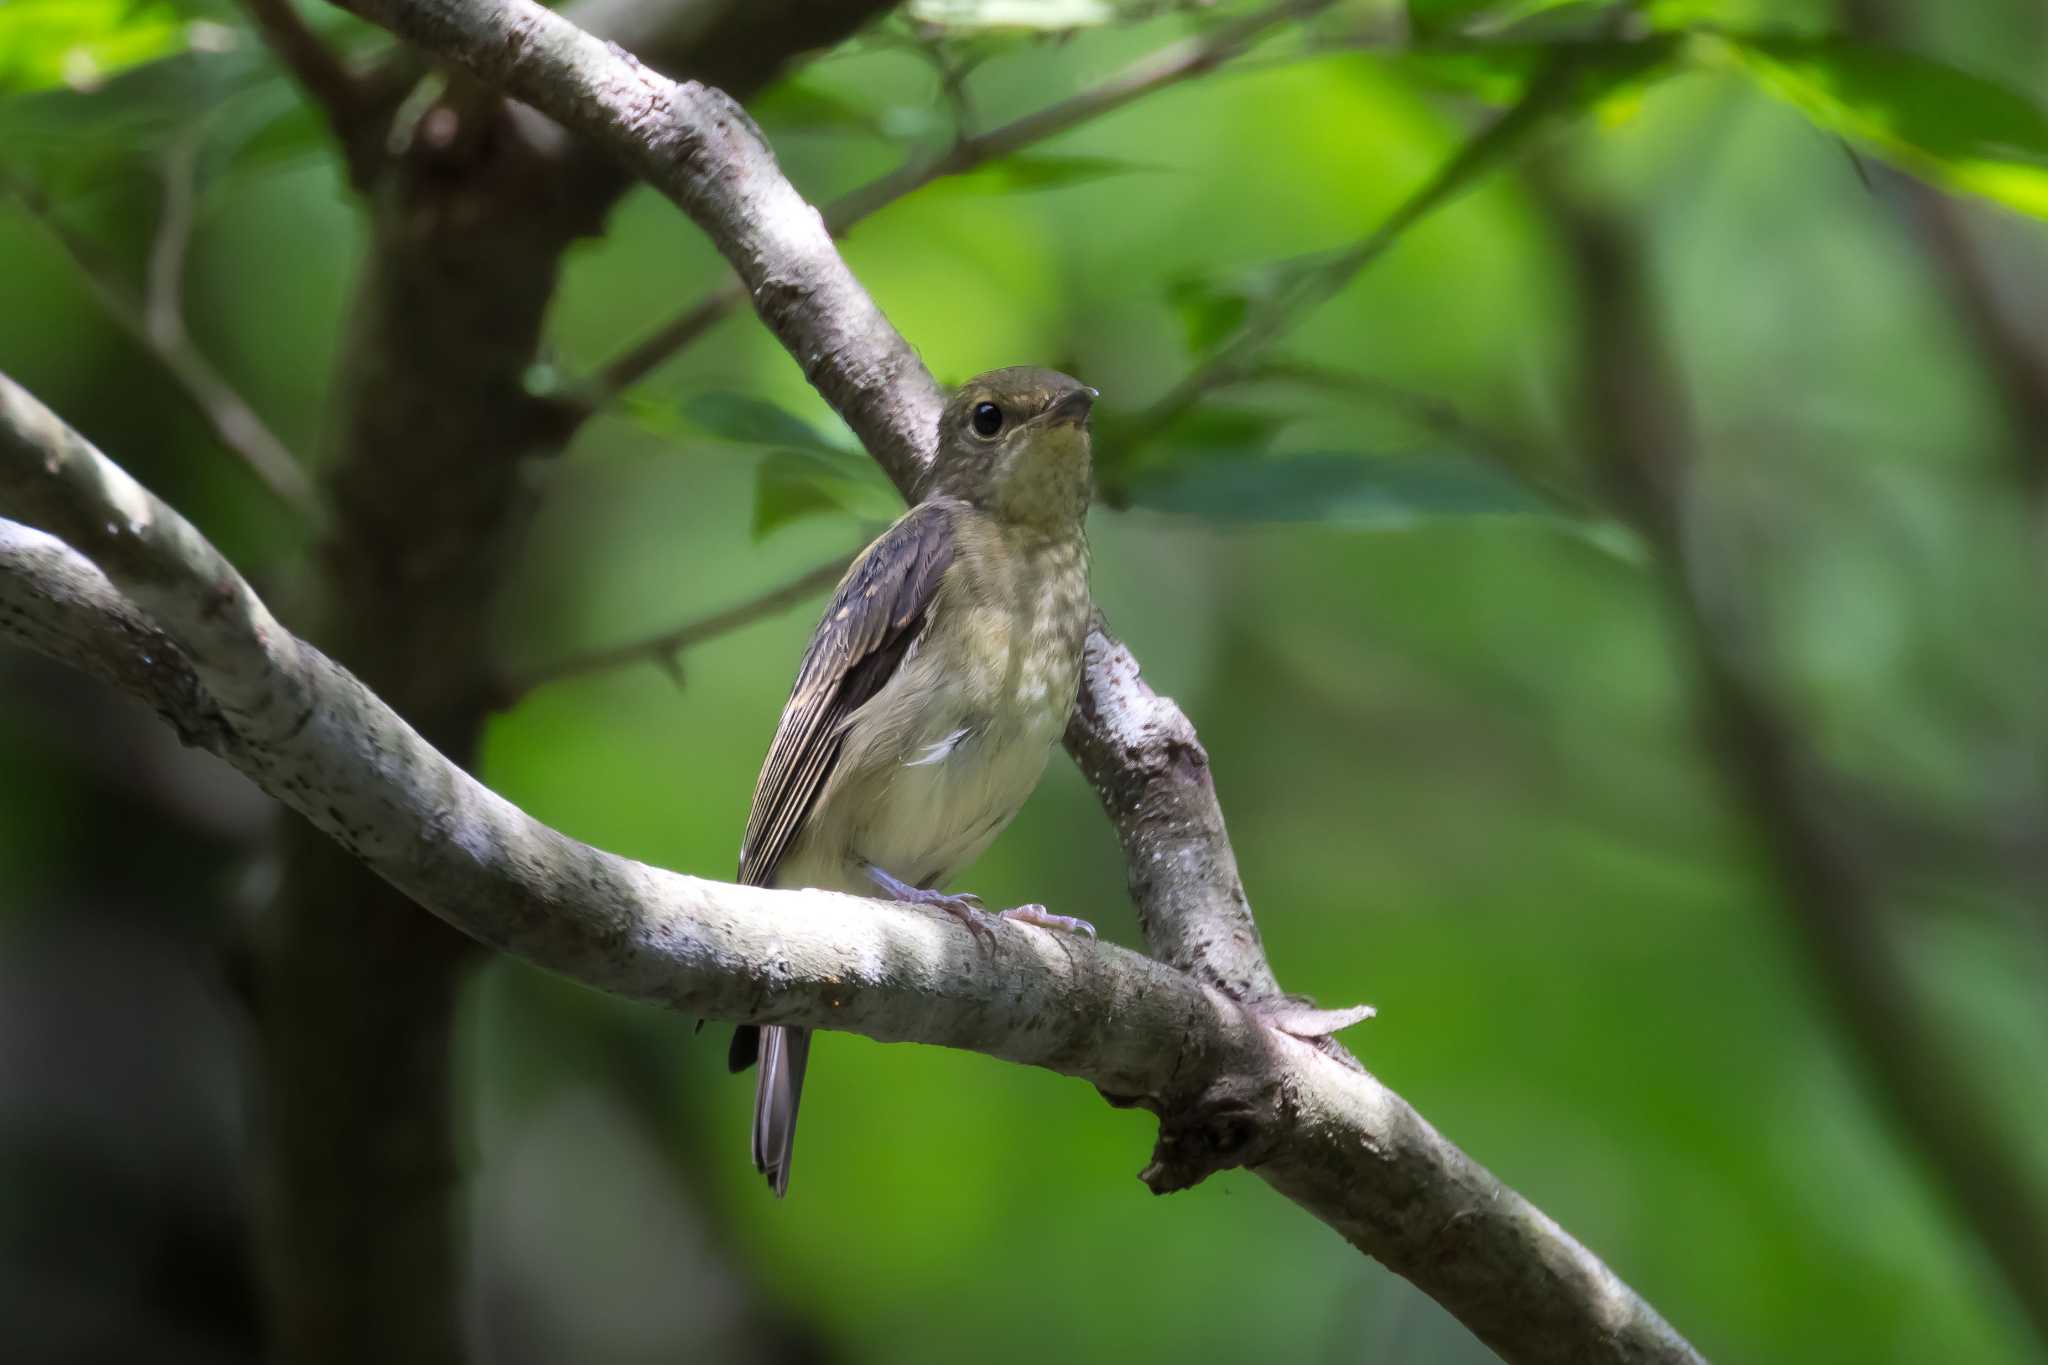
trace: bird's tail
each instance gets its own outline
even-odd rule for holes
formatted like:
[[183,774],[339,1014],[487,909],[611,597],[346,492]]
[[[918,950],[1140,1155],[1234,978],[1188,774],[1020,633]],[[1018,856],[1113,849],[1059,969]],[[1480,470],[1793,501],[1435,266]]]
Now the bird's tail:
[[778,1199],[787,1194],[796,1124],[810,1041],[809,1030],[795,1027],[767,1027],[760,1031],[758,1075],[752,1134],[753,1163],[767,1178]]

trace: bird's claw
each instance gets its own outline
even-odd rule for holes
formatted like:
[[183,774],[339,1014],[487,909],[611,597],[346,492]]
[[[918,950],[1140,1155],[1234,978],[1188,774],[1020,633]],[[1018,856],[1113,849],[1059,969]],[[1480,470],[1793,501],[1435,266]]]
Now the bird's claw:
[[990,918],[976,895],[964,894],[935,896],[928,904],[943,910],[960,921],[983,948],[993,948],[994,932],[989,922]]
[[1028,904],[1001,911],[999,918],[1008,921],[1033,925],[1050,930],[1083,936],[1092,940],[1098,936],[1092,923],[1075,917],[1052,914],[1041,904]]

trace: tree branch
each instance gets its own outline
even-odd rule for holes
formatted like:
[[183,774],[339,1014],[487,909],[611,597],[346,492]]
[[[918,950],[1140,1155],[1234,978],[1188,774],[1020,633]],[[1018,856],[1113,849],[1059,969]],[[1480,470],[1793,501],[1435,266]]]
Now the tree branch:
[[[1147,95],[1214,70],[1244,54],[1274,27],[1327,9],[1332,0],[1284,0],[1195,36],[1170,44],[1138,60],[1097,85],[983,133],[959,137],[939,156],[908,160],[901,167],[837,198],[823,210],[827,230],[837,239],[876,212],[942,178],[962,174],[1025,149],[1123,107]],[[607,404],[693,343],[743,302],[743,290],[731,285],[706,295],[601,368],[587,397],[592,411]]]
[[23,185],[9,185],[17,199],[73,262],[86,286],[103,311],[161,364],[229,451],[240,459],[275,498],[306,519],[317,522],[322,510],[305,467],[197,347],[186,328],[181,305],[182,277],[191,223],[192,177],[198,143],[188,137],[175,146],[165,167],[164,209],[149,257],[147,297],[140,303],[115,283],[93,247],[61,223],[36,191]]
[[642,660],[658,664],[672,672],[679,672],[679,656],[688,649],[788,609],[837,584],[855,555],[840,554],[795,578],[737,604],[646,639],[566,657],[508,677],[502,687],[502,704],[509,705],[534,688],[564,679],[604,671]]
[[[354,0],[352,7],[526,101],[612,152],[692,214],[748,284],[759,312],[892,477],[913,497],[929,469],[939,389],[838,258],[820,218],[781,177],[750,119],[718,92],[669,82],[526,0],[495,6],[458,0]],[[1583,1249],[1449,1146],[1399,1101],[1374,1085],[1345,1099],[1290,1076],[1218,1074],[1197,1066],[1210,1082],[1193,1103],[1138,1093],[1164,1112],[1160,1150],[1146,1176],[1156,1189],[1178,1188],[1220,1166],[1246,1163],[1436,1297],[1512,1360],[1694,1359],[1689,1349]],[[611,861],[567,879],[546,875],[538,898],[496,889],[481,931],[512,951],[550,947],[549,917],[561,913],[578,886],[604,891],[607,907],[595,948],[575,944],[546,958],[562,970],[623,969],[616,988],[676,1000],[701,1013],[784,1023],[815,1018],[767,1003],[750,987],[745,1010],[706,982],[701,996],[672,963],[654,971],[643,952],[692,944],[674,925],[652,929],[627,911],[638,883]],[[518,825],[505,803],[450,788],[461,775],[435,772],[431,805],[397,805],[412,858],[449,849],[470,876],[493,852],[545,875],[561,837]],[[1125,810],[1213,809],[1205,777],[1163,794],[1193,760],[1179,737],[1159,727],[1114,735],[1133,765],[1149,750],[1167,760],[1132,777],[1141,798]],[[465,879],[412,877],[409,857],[391,866],[375,825],[350,827],[337,790],[311,818],[420,901],[462,921]],[[1198,928],[1203,912],[1243,901],[1228,857],[1211,857],[1184,875],[1152,884],[1141,914]],[[367,734],[388,775],[425,761],[356,697],[308,711],[294,744]],[[1117,678],[1098,644],[1084,685],[1087,713],[1099,718],[1174,713],[1166,700],[1135,697],[1136,674]],[[1233,976],[1206,963],[1248,951],[1227,917],[1210,933],[1183,933],[1182,948],[1218,980]],[[1279,1001],[1242,1004],[1191,981],[1213,1008],[1256,1009],[1318,1035],[1333,1025]],[[868,977],[833,966],[829,1003],[839,1007]],[[1211,892],[1177,908],[1156,898],[1162,888]],[[1224,1037],[1197,1030],[1214,1064],[1231,1052]],[[1304,1050],[1345,1077],[1364,1075],[1322,1049]],[[1266,1142],[1275,1124],[1291,1125],[1299,1145]],[[1062,1044],[1043,1064],[1077,1066],[1077,1053]],[[1114,1068],[1097,1067],[1092,1077],[1122,1095]],[[734,908],[715,895],[700,907],[715,918]]]
[[[1700,1358],[1594,1256],[1443,1138],[1394,1093],[1313,1041],[1359,1016],[1274,1002],[1246,1004],[1170,966],[1120,948],[1004,925],[986,949],[947,916],[832,893],[743,887],[666,872],[592,849],[534,821],[444,758],[356,679],[281,627],[216,549],[13,382],[0,376],[0,503],[81,547],[92,561],[20,532],[0,536],[0,581],[34,585],[8,591],[0,629],[40,648],[56,628],[17,621],[60,614],[110,643],[68,655],[134,688],[147,673],[101,669],[142,612],[159,622],[190,668],[178,690],[210,693],[229,728],[199,737],[259,785],[422,905],[479,940],[598,988],[710,1018],[843,1029],[885,1041],[919,1041],[963,1048],[1085,1079],[1109,1095],[1160,1114],[1160,1140],[1144,1178],[1157,1193],[1189,1187],[1215,1171],[1245,1165],[1364,1250],[1419,1283],[1510,1361],[1695,1361]],[[1173,855],[1140,839],[1134,852]]]

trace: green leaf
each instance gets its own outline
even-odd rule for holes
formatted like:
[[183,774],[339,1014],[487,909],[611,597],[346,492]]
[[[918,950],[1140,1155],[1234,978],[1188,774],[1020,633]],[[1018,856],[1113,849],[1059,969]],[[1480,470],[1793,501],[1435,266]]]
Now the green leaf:
[[813,467],[792,455],[774,455],[762,461],[756,476],[752,526],[755,539],[763,538],[782,525],[810,516],[841,510],[841,505],[821,483]]
[[763,459],[757,472],[752,530],[757,539],[790,522],[820,514],[843,514],[866,523],[885,522],[901,512],[901,500],[870,460],[848,452],[816,452],[796,450],[774,450]]
[[1137,481],[1122,491],[1125,505],[1199,517],[1224,524],[1323,523],[1378,530],[1407,528],[1423,521],[1452,517],[1509,516],[1564,519],[1556,507],[1511,474],[1492,465],[1456,456],[1366,456],[1336,453],[1301,453],[1271,457],[1191,462]]
[[748,395],[715,390],[695,397],[682,404],[681,415],[689,424],[709,434],[739,444],[787,448],[837,455],[845,454],[805,422],[772,403]]
[[1225,271],[1183,273],[1167,281],[1167,299],[1180,318],[1190,351],[1198,356],[1207,354],[1240,329],[1254,307],[1270,305],[1309,276],[1324,263],[1324,257],[1294,258]]
[[1839,39],[1786,39],[1724,36],[1696,38],[1695,51],[1704,59],[1730,61],[1769,94],[1794,106],[1820,127],[1843,136],[1887,160],[1945,189],[1979,195],[2031,215],[2048,219],[2048,110],[2027,95],[1928,58]]
[[842,513],[865,522],[887,521],[902,511],[900,499],[877,466],[863,452],[833,444],[813,427],[771,402],[744,394],[716,391],[698,395],[679,405],[629,396],[626,410],[651,431],[672,438],[699,434],[748,449],[762,456],[756,478],[753,529],[758,538],[791,521],[823,513]]

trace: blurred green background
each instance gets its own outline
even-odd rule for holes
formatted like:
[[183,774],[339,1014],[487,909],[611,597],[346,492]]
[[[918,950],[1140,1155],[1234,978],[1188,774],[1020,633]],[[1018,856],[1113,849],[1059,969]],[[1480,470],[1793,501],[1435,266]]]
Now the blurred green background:
[[[1138,433],[1138,415],[1189,368],[1190,287],[1359,240],[1492,116],[1451,64],[1408,52],[1428,16],[1361,5],[1230,68],[1155,95],[1040,147],[1040,172],[942,182],[864,223],[844,244],[852,267],[942,380],[1010,363],[1058,364],[1102,388],[1106,502],[1092,516],[1097,598],[1147,670],[1199,725],[1274,967],[1289,989],[1382,1011],[1347,1043],[1437,1126],[1583,1240],[1716,1360],[1999,1362],[2042,1358],[2006,1291],[1865,1078],[1746,817],[1723,785],[1648,552],[1594,503],[1578,408],[1579,302],[1554,219],[1515,163],[1488,173],[1288,331],[1279,351],[1380,385],[1356,394],[1282,383],[1217,396],[1209,423]],[[2043,1183],[2048,1024],[2043,558],[1998,384],[1949,302],[1882,156],[1698,53],[1535,139],[1548,166],[1637,232],[1700,434],[1691,549],[1795,723],[1836,773],[1925,1005]],[[750,1359],[732,1304],[766,1304],[822,1359],[1484,1361],[1458,1324],[1242,1171],[1165,1200],[1138,1185],[1154,1126],[1070,1081],[961,1054],[830,1035],[817,1046],[792,1197],[778,1206],[746,1164],[751,1081],[724,1076],[724,1030],[615,1001],[503,959],[474,974],[459,1035],[474,1331],[489,1361]],[[260,1352],[247,1242],[248,1032],[222,948],[275,876],[269,805],[134,707],[13,650],[0,654],[0,1312],[35,1360],[110,1359],[108,1343],[149,1342],[148,1359],[245,1361]],[[94,297],[40,220],[54,215],[133,284],[156,222],[162,148],[203,106],[237,141],[203,177],[186,288],[193,335],[294,449],[318,451],[364,233],[335,157],[230,10],[120,5],[110,33],[162,21],[162,61],[67,92],[29,62],[28,0],[0,4],[0,167],[0,365],[198,523],[265,591],[290,600],[306,542]],[[766,589],[869,534],[873,491],[754,534],[764,454],[706,426],[704,395],[744,393],[852,442],[755,320],[738,316],[531,472],[541,511],[494,617],[508,673],[662,630]],[[482,776],[534,815],[602,848],[702,875],[729,876],[756,769],[816,608],[808,604],[691,651],[677,682],[648,663],[537,689],[492,724]],[[972,56],[971,117],[982,127],[1087,86],[1211,17],[1147,12],[1063,36],[953,33],[927,47],[901,18],[817,59],[756,104],[787,173],[818,201],[885,172],[947,127],[935,50]],[[567,261],[543,384],[585,374],[726,275],[712,250],[671,205],[643,189]],[[1037,899],[1136,944],[1113,834],[1073,766],[1057,758],[1039,794],[964,884],[998,905]],[[1503,463],[1566,498],[1328,499],[1206,500],[1187,471],[1268,462],[1275,451]],[[2048,17],[2033,0],[1926,7],[1902,41],[2040,107]],[[2048,349],[2048,229],[2008,202],[1959,202],[2012,314]],[[1690,21],[1827,35],[1850,21],[1826,5],[1689,5]],[[1566,31],[1539,17],[1480,41],[1533,46]],[[226,53],[185,53],[195,19],[224,31]],[[337,41],[373,52],[375,36],[316,15]],[[1414,394],[1456,413],[1454,425],[1417,416]]]

